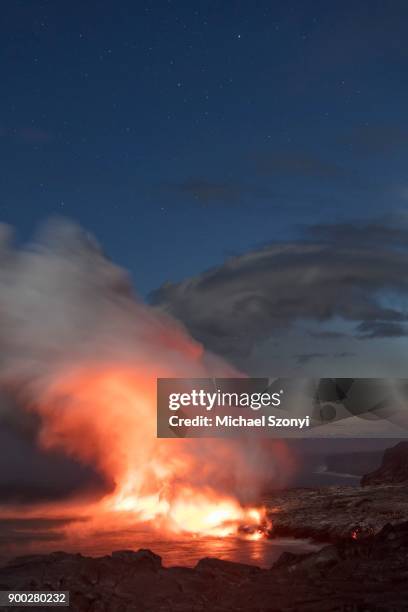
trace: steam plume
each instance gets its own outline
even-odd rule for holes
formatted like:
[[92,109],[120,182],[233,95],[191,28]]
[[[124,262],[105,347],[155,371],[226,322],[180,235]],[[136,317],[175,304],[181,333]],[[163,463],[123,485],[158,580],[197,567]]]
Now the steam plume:
[[10,231],[3,226],[0,233],[0,383],[2,388],[13,394],[26,411],[39,417],[38,445],[45,450],[58,449],[82,464],[93,468],[110,484],[113,491],[107,498],[113,509],[132,512],[142,521],[157,520],[171,530],[205,530],[207,523],[199,518],[200,513],[207,517],[216,510],[222,515],[212,523],[240,518],[240,503],[246,503],[257,491],[264,477],[265,462],[260,450],[235,441],[175,440],[156,440],[155,435],[155,381],[158,376],[190,377],[234,375],[234,369],[207,352],[186,333],[180,323],[144,304],[134,295],[128,276],[105,257],[94,239],[74,225],[65,221],[53,221],[45,226],[33,243],[24,249],[12,248]]

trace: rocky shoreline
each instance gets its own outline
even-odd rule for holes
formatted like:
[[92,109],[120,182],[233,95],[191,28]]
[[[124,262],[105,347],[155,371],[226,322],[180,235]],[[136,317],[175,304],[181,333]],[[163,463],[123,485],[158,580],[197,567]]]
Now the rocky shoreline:
[[397,524],[408,520],[408,441],[403,441],[384,452],[380,467],[372,472],[363,476],[361,480],[361,486],[336,486],[314,489],[293,489],[269,495],[265,500],[273,526],[270,538],[288,536],[302,538],[311,538],[318,541],[329,542],[338,542],[352,538],[355,539],[379,533],[386,524]]
[[320,489],[296,489],[279,492],[265,499],[266,505],[272,509],[268,512],[274,526],[269,537],[286,537],[309,538],[324,542],[335,542],[377,533],[388,523],[397,524],[408,520],[408,485],[404,484],[357,487],[334,486]]
[[[19,557],[0,569],[0,590],[62,590],[71,592],[71,609],[75,612],[344,612],[402,612],[408,609],[408,444],[403,443],[385,453],[382,466],[374,472],[364,477],[361,487],[330,487],[318,489],[294,489],[272,494],[265,499],[273,525],[269,538],[286,536],[313,539],[331,543],[316,552],[304,554],[283,553],[276,563],[268,569],[211,558],[202,559],[195,567],[163,567],[161,558],[149,550],[115,552],[108,556],[93,558],[60,552],[51,554]],[[4,610],[20,610],[15,607]]]
[[[18,558],[0,570],[0,589],[33,590],[68,590],[71,594],[71,610],[78,612],[253,612],[330,612],[341,611],[400,612],[408,610],[408,521],[398,525],[387,525],[378,534],[356,540],[350,539],[323,548],[318,552],[301,555],[284,553],[270,570],[209,558],[201,560],[194,568],[176,567],[168,568],[162,567],[161,558],[148,550],[114,552],[111,556],[92,558],[63,553]],[[20,610],[15,607],[4,610]]]

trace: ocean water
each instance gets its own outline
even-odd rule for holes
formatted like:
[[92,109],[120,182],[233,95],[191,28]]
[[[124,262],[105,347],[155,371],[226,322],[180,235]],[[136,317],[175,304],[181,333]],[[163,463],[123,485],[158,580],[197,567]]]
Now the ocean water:
[[94,557],[107,555],[116,550],[137,550],[141,548],[147,548],[160,555],[164,566],[184,566],[193,567],[202,558],[211,557],[268,568],[286,551],[297,553],[311,552],[319,549],[323,545],[311,541],[291,538],[263,539],[254,541],[242,539],[238,537],[197,537],[178,539],[161,538],[151,532],[121,531],[78,537],[74,540],[68,539],[59,531],[41,528],[28,530],[20,527],[5,531],[4,526],[0,534],[1,564],[16,556],[47,553],[58,551],[72,552]]

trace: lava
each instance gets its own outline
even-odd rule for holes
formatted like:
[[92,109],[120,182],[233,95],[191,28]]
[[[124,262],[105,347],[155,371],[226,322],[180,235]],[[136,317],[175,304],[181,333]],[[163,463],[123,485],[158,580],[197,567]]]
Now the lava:
[[40,402],[33,407],[44,419],[39,443],[46,449],[59,448],[87,464],[91,464],[111,482],[113,490],[95,504],[83,507],[82,511],[100,517],[98,523],[108,529],[119,522],[123,526],[142,523],[170,536],[185,535],[222,537],[236,535],[250,539],[259,539],[270,529],[265,510],[244,503],[237,494],[240,488],[256,489],[258,482],[250,462],[250,447],[246,451],[238,440],[174,439],[157,439],[155,435],[155,377],[144,368],[138,373],[134,367],[89,367],[84,371],[74,371],[54,380],[43,393]]
[[[68,515],[81,518],[75,529],[110,530],[145,525],[166,535],[224,536],[238,534],[258,539],[268,528],[264,510],[256,507],[262,484],[275,478],[277,466],[287,465],[287,451],[282,443],[271,442],[266,455],[261,441],[241,439],[156,439],[156,381],[158,377],[177,378],[242,377],[240,373],[222,359],[210,354],[186,332],[182,325],[160,310],[144,303],[135,296],[126,274],[105,257],[93,239],[71,223],[57,222],[47,226],[35,243],[27,248],[15,249],[6,242],[0,266],[3,358],[0,367],[0,386],[13,396],[16,411],[36,413],[28,418],[30,428],[35,421],[36,440],[41,452],[56,451],[91,469],[105,485],[103,493],[92,494],[91,487],[75,497],[70,491],[58,501],[20,503],[12,510],[27,517]],[[2,516],[11,509],[11,504],[0,510]]]

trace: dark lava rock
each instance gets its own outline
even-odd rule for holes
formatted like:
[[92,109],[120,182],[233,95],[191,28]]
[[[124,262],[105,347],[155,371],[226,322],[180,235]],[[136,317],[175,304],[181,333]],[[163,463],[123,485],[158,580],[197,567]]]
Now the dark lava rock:
[[396,524],[408,520],[408,484],[396,484],[361,487],[345,486],[335,486],[316,489],[293,489],[274,493],[264,499],[265,505],[270,508],[269,515],[274,526],[270,534],[270,538],[285,537],[310,538],[324,542],[337,542],[347,539],[356,539],[378,533],[387,523]]
[[[300,555],[284,554],[270,570],[209,558],[201,560],[195,568],[163,568],[158,556],[148,551],[121,551],[105,557],[93,558],[61,553],[20,558],[0,569],[0,584],[2,589],[28,590],[33,589],[69,590],[71,594],[71,611],[76,612],[332,612],[348,611],[387,612],[400,612],[408,610],[408,521],[397,525],[386,525],[378,534],[356,540],[347,540],[322,548],[319,552]],[[11,612],[21,608],[3,608]]]
[[113,559],[119,559],[132,565],[132,568],[138,567],[136,568],[142,571],[158,571],[162,566],[162,558],[148,549],[141,549],[137,551],[127,550],[115,551],[111,554]]
[[395,446],[389,449],[385,450],[380,468],[364,476],[361,481],[361,486],[384,484],[408,483],[408,441],[404,441],[399,443]]

